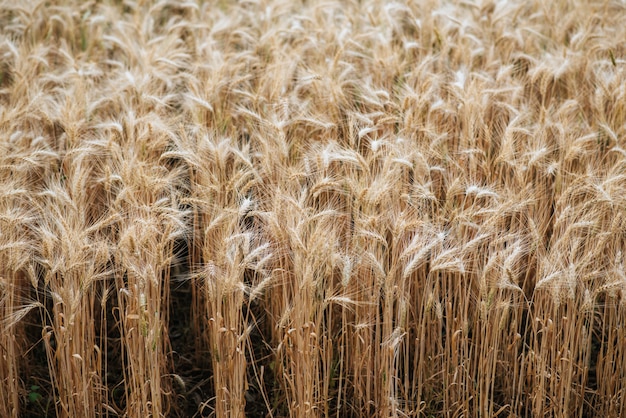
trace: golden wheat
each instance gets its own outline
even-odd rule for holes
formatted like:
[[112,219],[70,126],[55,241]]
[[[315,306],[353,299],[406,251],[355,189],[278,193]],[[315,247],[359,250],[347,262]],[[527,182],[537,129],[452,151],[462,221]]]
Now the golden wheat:
[[623,268],[626,245],[626,7],[623,1],[428,1],[147,0],[0,0],[0,416],[242,417],[619,416],[626,415],[626,276]]

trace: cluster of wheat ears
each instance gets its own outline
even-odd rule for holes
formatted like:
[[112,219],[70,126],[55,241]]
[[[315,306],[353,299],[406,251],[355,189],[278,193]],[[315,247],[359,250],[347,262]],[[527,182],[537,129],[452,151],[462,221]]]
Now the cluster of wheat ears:
[[626,72],[626,2],[618,0],[586,1],[302,1],[0,0],[0,416],[122,417],[213,416],[217,417],[626,416]]

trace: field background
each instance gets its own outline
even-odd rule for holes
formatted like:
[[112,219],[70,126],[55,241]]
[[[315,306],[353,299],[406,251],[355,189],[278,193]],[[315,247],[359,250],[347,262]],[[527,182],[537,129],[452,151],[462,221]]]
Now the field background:
[[626,3],[622,1],[300,1],[0,0],[0,416],[5,417],[468,417],[626,417]]

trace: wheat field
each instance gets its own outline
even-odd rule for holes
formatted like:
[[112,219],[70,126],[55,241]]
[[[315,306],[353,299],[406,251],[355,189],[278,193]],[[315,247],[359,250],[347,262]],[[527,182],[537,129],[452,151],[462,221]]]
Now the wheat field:
[[626,417],[626,3],[622,0],[409,1],[169,0],[0,0],[0,417],[22,417]]

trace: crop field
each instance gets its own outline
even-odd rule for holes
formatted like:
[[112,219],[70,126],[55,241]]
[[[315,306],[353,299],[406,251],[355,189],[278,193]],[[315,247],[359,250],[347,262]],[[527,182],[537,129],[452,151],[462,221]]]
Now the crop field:
[[623,0],[330,1],[298,0],[0,0],[0,417],[131,417],[349,417],[618,417],[626,415],[626,4]]

